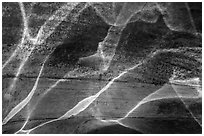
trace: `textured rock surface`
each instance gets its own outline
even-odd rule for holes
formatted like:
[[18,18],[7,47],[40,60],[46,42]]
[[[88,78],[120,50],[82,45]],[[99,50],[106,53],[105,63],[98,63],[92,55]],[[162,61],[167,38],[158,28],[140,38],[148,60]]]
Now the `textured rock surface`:
[[[28,121],[22,130],[29,130],[43,123],[57,119],[71,109],[81,101],[98,93],[112,81],[114,82],[89,105],[77,115],[61,120],[54,121],[37,128],[29,133],[110,133],[132,133],[136,134],[143,133],[201,133],[202,109],[201,97],[192,97],[198,95],[198,89],[190,84],[186,85],[181,84],[173,85],[170,79],[175,76],[174,80],[181,80],[192,79],[198,77],[202,82],[201,70],[202,72],[202,47],[201,36],[183,32],[172,31],[165,25],[161,14],[156,23],[151,23],[140,21],[128,23],[123,31],[114,56],[109,68],[106,72],[100,75],[94,74],[95,70],[88,67],[92,66],[92,62],[85,65],[79,65],[78,61],[82,57],[86,57],[94,54],[97,50],[99,42],[103,41],[110,27],[98,13],[91,7],[86,7],[76,18],[75,16],[85,4],[81,2],[67,17],[44,42],[36,47],[25,64],[13,88],[12,95],[8,95],[8,91],[16,75],[16,71],[19,67],[21,60],[17,57],[6,66],[2,71],[2,118],[4,119],[12,109],[22,101],[31,92],[42,67],[44,66],[34,94],[32,98],[25,107],[21,110],[3,126],[2,133],[14,133],[21,129],[25,122]],[[2,37],[3,41],[2,64],[5,63],[14,51],[20,40],[23,28],[21,12],[18,3],[3,3],[3,28]],[[43,24],[43,21],[62,5],[55,3],[46,4],[37,4],[33,7],[31,19],[35,19],[34,14],[42,17],[40,21],[29,26],[34,29]],[[201,7],[199,3],[190,3],[189,5],[195,24],[197,31],[202,35]],[[130,67],[134,67],[119,78],[113,79]],[[128,114],[137,104],[138,106],[135,110]],[[119,10],[122,3],[119,3],[116,9]],[[45,13],[39,9],[48,8]],[[35,30],[32,30],[32,36],[35,36]],[[195,83],[201,87],[200,81]],[[178,98],[178,94],[185,98]],[[43,61],[49,56],[46,62]],[[59,80],[61,81],[53,87]],[[114,121],[119,119],[120,122]],[[10,22],[9,26],[6,22]]]

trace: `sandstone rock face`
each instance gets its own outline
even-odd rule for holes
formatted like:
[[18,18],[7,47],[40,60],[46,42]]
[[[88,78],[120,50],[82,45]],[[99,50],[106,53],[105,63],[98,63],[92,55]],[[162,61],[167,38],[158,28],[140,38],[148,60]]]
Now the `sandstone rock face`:
[[125,3],[117,3],[111,2],[100,3],[96,2],[90,3],[81,2],[65,3],[52,2],[44,3],[27,3],[2,3],[2,102],[2,133],[7,134],[17,133],[52,134],[155,134],[197,134],[202,132],[202,46],[202,3]]

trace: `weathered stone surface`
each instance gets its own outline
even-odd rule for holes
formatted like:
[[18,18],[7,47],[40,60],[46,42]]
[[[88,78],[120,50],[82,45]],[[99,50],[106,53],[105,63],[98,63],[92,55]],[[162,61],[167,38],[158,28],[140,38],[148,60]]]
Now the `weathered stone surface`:
[[[96,69],[90,68],[96,60],[79,63],[80,58],[92,55],[97,52],[98,44],[105,38],[110,26],[95,10],[97,10],[90,6],[86,8],[77,16],[78,13],[85,3],[81,3],[67,16],[66,20],[60,23],[55,30],[42,44],[36,45],[22,69],[21,73],[16,77],[17,71],[23,60],[24,53],[20,50],[7,66],[2,71],[2,117],[3,119],[8,115],[10,111],[28,96],[37,82],[37,84],[32,96],[28,103],[3,126],[2,133],[27,133],[26,131],[19,131],[26,121],[23,130],[28,130],[38,126],[38,127],[29,133],[52,133],[56,134],[61,133],[156,133],[201,133],[202,115],[202,105],[201,98],[202,78],[201,74],[202,68],[202,49],[201,36],[185,32],[179,32],[173,31],[168,28],[163,20],[162,16],[158,16],[157,23],[151,23],[140,21],[131,21],[124,29],[120,38],[115,54],[107,71],[99,75]],[[22,28],[21,15],[20,10],[16,8],[18,4],[11,4],[5,3],[3,6],[3,52],[2,56],[4,64],[12,54],[18,44],[21,34],[16,34],[14,37],[12,32],[21,32]],[[42,4],[38,3],[34,7],[33,13],[31,17],[31,30],[35,33],[33,29],[40,28],[44,21],[58,9],[60,5],[56,3],[47,3]],[[202,34],[201,27],[200,4],[189,4],[197,31]],[[36,19],[33,14],[41,16],[41,22],[32,22],[32,19]],[[87,105],[81,102],[91,96],[95,99],[93,101],[87,100]],[[69,111],[73,114],[62,119],[59,119]],[[10,88],[16,78],[16,83],[10,91]],[[13,17],[16,10],[16,25]],[[14,7],[13,11],[5,7]],[[188,82],[183,83],[188,79],[195,83]],[[7,21],[10,21],[11,26],[7,26]],[[51,122],[40,126],[39,125],[49,121]],[[28,11],[29,3],[27,3],[26,11]],[[117,11],[123,3],[119,3]],[[46,8],[45,13],[43,12],[42,8]],[[49,9],[49,4],[54,9]],[[192,80],[197,77],[199,80]],[[9,40],[11,36],[13,41]]]

